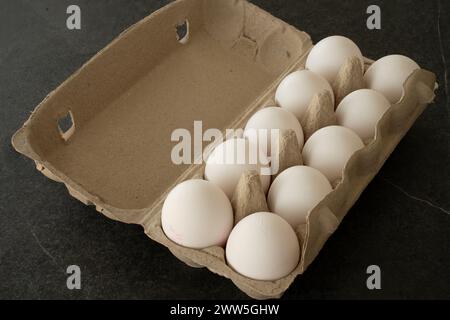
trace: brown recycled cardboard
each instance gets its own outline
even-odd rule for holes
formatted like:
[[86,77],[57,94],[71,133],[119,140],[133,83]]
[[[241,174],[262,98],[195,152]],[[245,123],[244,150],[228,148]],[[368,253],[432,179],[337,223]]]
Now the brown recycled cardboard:
[[333,84],[332,82],[333,91],[335,95],[336,108],[345,96],[346,97],[350,93],[359,89],[364,88],[364,76],[363,72],[364,66],[362,66],[361,60],[357,57],[351,57],[345,62],[340,69]]
[[[206,267],[213,272],[231,279],[242,291],[257,299],[278,298],[291,285],[297,275],[302,274],[312,262],[345,215],[426,106],[434,97],[435,75],[425,70],[416,70],[404,84],[404,97],[388,111],[378,123],[375,139],[353,155],[345,168],[342,181],[308,216],[307,223],[296,229],[302,248],[302,256],[298,266],[291,274],[277,281],[259,281],[245,278],[227,266],[223,248],[215,247],[199,250],[184,248],[173,243],[163,233],[160,222],[161,207],[167,193],[175,185],[183,180],[202,175],[203,165],[177,166],[171,162],[171,132],[177,128],[192,129],[193,120],[203,120],[203,128],[240,128],[257,109],[274,104],[274,93],[278,84],[285,75],[304,66],[306,55],[312,46],[309,36],[244,0],[179,0],[166,6],[129,28],[44,99],[14,136],[12,142],[16,150],[35,161],[37,169],[51,179],[64,183],[71,195],[112,219],[142,225],[150,238],[164,245],[181,260],[194,267]],[[69,114],[73,119],[73,127],[63,135],[58,127],[58,121]],[[178,39],[175,26],[185,23],[188,27],[188,38]]]
[[[290,130],[281,130],[278,141],[278,145],[276,149],[278,154],[276,158],[278,159],[278,168],[272,168],[278,171],[272,175],[272,182],[280,173],[289,168],[295,166],[299,165],[303,165],[303,160],[300,147],[298,143],[297,135],[294,130],[288,129]],[[271,167],[274,167],[273,162]]]
[[323,92],[316,94],[312,99],[306,111],[305,116],[301,119],[301,123],[304,135],[304,140],[307,141],[312,134],[318,130],[327,126],[331,125],[336,124],[335,106],[333,102],[333,98],[331,94],[327,91],[323,91]]
[[253,213],[260,212],[265,212],[269,211],[264,191],[261,182],[259,172],[253,170],[249,171],[247,170],[241,176],[235,190],[231,200],[234,216],[234,225],[247,216]]

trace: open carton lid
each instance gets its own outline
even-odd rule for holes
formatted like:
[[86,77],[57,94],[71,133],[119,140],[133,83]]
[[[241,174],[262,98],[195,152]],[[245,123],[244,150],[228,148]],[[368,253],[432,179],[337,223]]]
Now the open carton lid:
[[[261,101],[277,84],[305,55],[312,45],[308,36],[246,1],[212,0],[180,0],[166,6],[129,28],[53,92],[38,106],[24,126],[14,135],[13,144],[16,149],[36,161],[40,170],[51,178],[65,183],[72,195],[87,204],[93,204],[101,211],[113,218],[128,223],[142,223],[151,208],[163,198],[166,192],[192,170],[188,165],[175,165],[171,159],[171,150],[176,143],[170,140],[175,129],[187,129],[193,135],[193,121],[202,121],[203,132],[209,128],[227,129],[238,127],[255,108],[261,107]],[[66,132],[57,123],[65,116],[74,124]]]

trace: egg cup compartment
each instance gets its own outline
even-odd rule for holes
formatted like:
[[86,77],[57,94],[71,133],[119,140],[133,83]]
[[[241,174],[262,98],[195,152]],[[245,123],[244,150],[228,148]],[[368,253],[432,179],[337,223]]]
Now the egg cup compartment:
[[[344,171],[343,178],[330,194],[310,212],[306,223],[295,230],[302,244],[301,261],[292,273],[278,281],[260,281],[249,279],[237,273],[226,264],[224,249],[218,246],[200,250],[186,248],[175,244],[166,237],[161,227],[161,208],[167,193],[179,182],[202,175],[203,165],[175,165],[170,158],[172,146],[170,139],[172,132],[179,128],[191,129],[194,120],[203,120],[203,128],[242,128],[250,116],[258,109],[275,104],[274,96],[277,85],[287,74],[304,66],[307,54],[312,46],[309,36],[244,0],[178,0],[164,7],[131,27],[95,56],[40,103],[23,126],[13,135],[12,143],[16,150],[35,161],[37,169],[51,179],[64,183],[72,196],[110,218],[127,223],[140,224],[150,238],[166,246],[177,257],[191,266],[204,267],[231,280],[248,295],[257,299],[278,298],[284,293],[298,275],[303,273],[398,143],[434,96],[435,75],[425,70],[416,70],[405,83],[403,98],[388,111],[378,123],[376,137],[350,159]],[[58,127],[58,120],[70,114],[73,124],[70,135],[64,135]],[[349,79],[353,79],[348,66],[343,73],[347,81],[340,92],[354,88]],[[187,26],[186,36],[180,38],[176,28],[181,25]]]

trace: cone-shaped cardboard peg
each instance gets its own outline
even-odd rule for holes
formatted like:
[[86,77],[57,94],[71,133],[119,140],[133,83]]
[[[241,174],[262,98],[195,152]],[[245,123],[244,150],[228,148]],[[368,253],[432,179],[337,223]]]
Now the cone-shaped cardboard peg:
[[272,156],[271,161],[271,166],[273,177],[273,179],[280,173],[289,168],[295,166],[304,164],[303,163],[301,152],[295,131],[290,129],[291,130],[281,130],[279,137],[278,144],[277,152],[278,157]]
[[237,224],[241,220],[250,214],[263,211],[263,212],[267,212],[268,208],[265,194],[263,190],[259,173],[252,170],[251,171],[247,170],[242,174],[234,192],[231,202],[234,212],[234,224]]
[[335,101],[336,107],[341,102],[343,98],[352,92],[360,89],[364,88],[363,67],[361,60],[357,57],[353,57],[348,59],[341,67],[339,72],[332,86],[334,91],[335,97]]
[[311,101],[306,113],[301,122],[305,139],[305,141],[315,132],[320,129],[324,127],[336,124],[336,118],[334,110],[333,98],[331,94],[327,91],[323,91],[323,92],[316,94]]

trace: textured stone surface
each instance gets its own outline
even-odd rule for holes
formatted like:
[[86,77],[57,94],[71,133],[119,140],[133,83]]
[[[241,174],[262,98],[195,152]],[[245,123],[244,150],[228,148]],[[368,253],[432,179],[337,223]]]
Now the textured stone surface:
[[[193,269],[178,260],[165,248],[147,238],[140,227],[118,223],[107,219],[69,196],[63,185],[50,181],[36,171],[31,162],[13,151],[10,142],[11,135],[27,118],[31,110],[54,88],[127,27],[168,2],[147,0],[51,1],[4,0],[0,6],[0,236],[0,298],[178,298],[231,299],[247,298],[231,282],[204,269]],[[340,34],[352,38],[359,45],[366,56],[374,59],[393,52],[408,55],[425,68],[436,72],[440,85],[435,104],[431,105],[419,119],[353,208],[304,276],[299,277],[283,297],[287,299],[302,298],[328,299],[337,298],[450,298],[450,225],[449,108],[444,79],[444,62],[449,58],[449,1],[435,1],[376,1],[382,7],[382,31],[368,31],[365,24],[366,8],[373,1],[256,0],[252,1],[282,19],[309,33],[316,42],[327,35]],[[66,7],[74,2],[82,7],[82,31],[72,31],[65,29]],[[366,287],[366,267],[372,264],[380,265],[382,272],[382,291],[369,291]],[[67,291],[65,268],[72,264],[80,265],[82,272],[82,290]],[[440,16],[440,36],[437,30]]]

